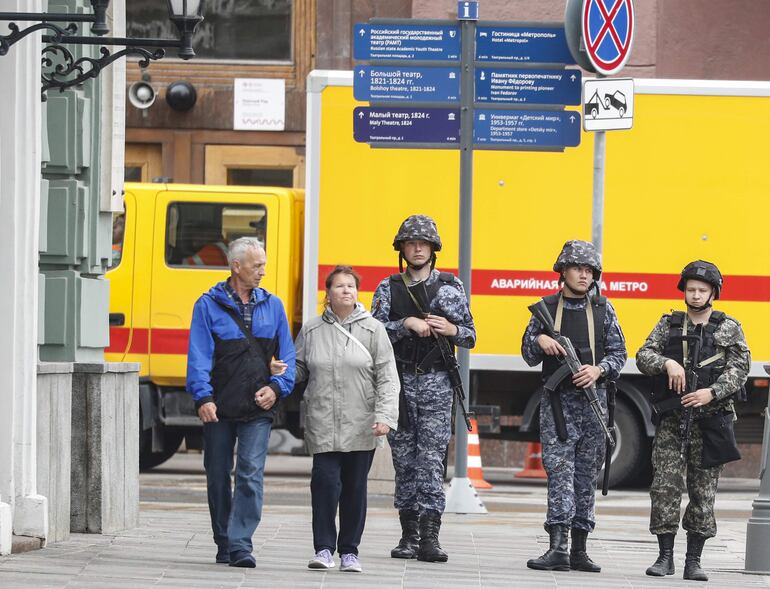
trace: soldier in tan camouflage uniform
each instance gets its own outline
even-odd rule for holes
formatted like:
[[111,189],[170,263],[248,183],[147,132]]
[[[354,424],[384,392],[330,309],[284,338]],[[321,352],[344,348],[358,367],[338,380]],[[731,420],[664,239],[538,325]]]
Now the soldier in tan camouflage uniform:
[[[689,264],[682,271],[678,287],[684,293],[687,311],[663,315],[637,354],[637,364],[641,372],[657,378],[652,413],[658,420],[652,458],[654,477],[650,491],[651,499],[650,532],[658,537],[659,557],[646,573],[654,577],[674,574],[673,546],[680,520],[680,506],[685,474],[689,501],[681,524],[688,534],[684,579],[707,581],[708,577],[701,567],[700,560],[705,540],[716,535],[717,528],[714,513],[714,503],[718,480],[724,463],[739,458],[731,425],[734,419],[733,397],[742,392],[751,364],[750,353],[739,321],[712,309],[712,302],[719,298],[723,282],[721,274],[714,264],[700,260]],[[697,361],[697,390],[687,393],[686,365],[693,360],[687,358],[689,341],[682,338],[701,333],[701,352]],[[694,417],[688,442],[683,455],[680,427],[683,407],[692,409]],[[711,433],[714,422],[724,438],[717,441]]]

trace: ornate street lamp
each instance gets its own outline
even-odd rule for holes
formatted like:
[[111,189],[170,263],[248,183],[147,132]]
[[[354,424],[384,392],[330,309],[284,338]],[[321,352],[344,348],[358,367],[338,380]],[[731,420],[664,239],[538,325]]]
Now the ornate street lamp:
[[[5,55],[13,44],[35,31],[46,30],[51,34],[43,35],[43,41],[47,44],[42,51],[42,61],[45,69],[42,75],[42,85],[43,101],[47,91],[52,88],[64,89],[81,84],[86,80],[97,77],[103,68],[122,57],[132,55],[140,58],[139,65],[144,68],[152,61],[162,59],[165,55],[165,48],[177,48],[179,58],[187,60],[195,56],[192,46],[192,37],[197,27],[203,19],[204,0],[167,0],[170,20],[174,23],[179,33],[179,39],[127,38],[104,37],[109,31],[106,19],[109,0],[91,0],[93,14],[0,13],[0,21],[24,21],[37,23],[21,31],[15,22],[9,22],[10,35],[0,37],[0,56]],[[99,45],[101,58],[84,57],[77,59],[65,45]],[[77,36],[77,22],[91,22],[91,33],[98,36]],[[122,46],[126,48],[112,54],[106,46]],[[63,28],[53,22],[66,22],[70,24]]]

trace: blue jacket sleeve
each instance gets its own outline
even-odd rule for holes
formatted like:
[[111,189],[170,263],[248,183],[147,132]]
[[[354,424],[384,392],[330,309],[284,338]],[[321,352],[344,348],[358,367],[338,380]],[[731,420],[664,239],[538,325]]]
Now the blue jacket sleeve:
[[286,363],[287,367],[286,371],[281,376],[272,376],[270,386],[281,398],[290,395],[294,387],[296,367],[296,353],[287,318],[282,304],[278,298],[273,297],[273,309],[276,326],[276,335],[278,339],[278,359]]
[[196,408],[207,402],[213,401],[213,390],[211,384],[211,372],[213,364],[214,342],[211,331],[210,318],[203,296],[194,305],[189,337],[186,384],[186,390],[192,395]]

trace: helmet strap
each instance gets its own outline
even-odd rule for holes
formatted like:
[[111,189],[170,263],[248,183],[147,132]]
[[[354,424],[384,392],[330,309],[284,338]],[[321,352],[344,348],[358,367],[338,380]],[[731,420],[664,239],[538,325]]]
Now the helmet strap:
[[422,270],[426,265],[430,264],[431,271],[434,269],[437,261],[437,257],[435,252],[432,253],[430,259],[422,264],[416,265],[411,263],[406,259],[401,251],[399,253],[399,269],[402,274],[404,271],[403,266],[403,262],[406,261],[407,267],[416,271]]
[[685,303],[688,309],[692,311],[697,313],[702,312],[712,307],[713,302],[715,294],[715,290],[712,286],[712,293],[706,303],[700,306],[694,306],[687,303],[685,297]]

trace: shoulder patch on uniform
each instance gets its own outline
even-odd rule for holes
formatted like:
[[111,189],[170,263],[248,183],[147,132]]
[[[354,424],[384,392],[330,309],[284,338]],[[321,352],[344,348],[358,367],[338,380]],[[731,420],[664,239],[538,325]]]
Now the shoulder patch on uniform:
[[439,278],[442,282],[449,283],[451,283],[450,284],[455,282],[455,275],[449,272],[445,272],[441,271],[443,272],[439,272]]

